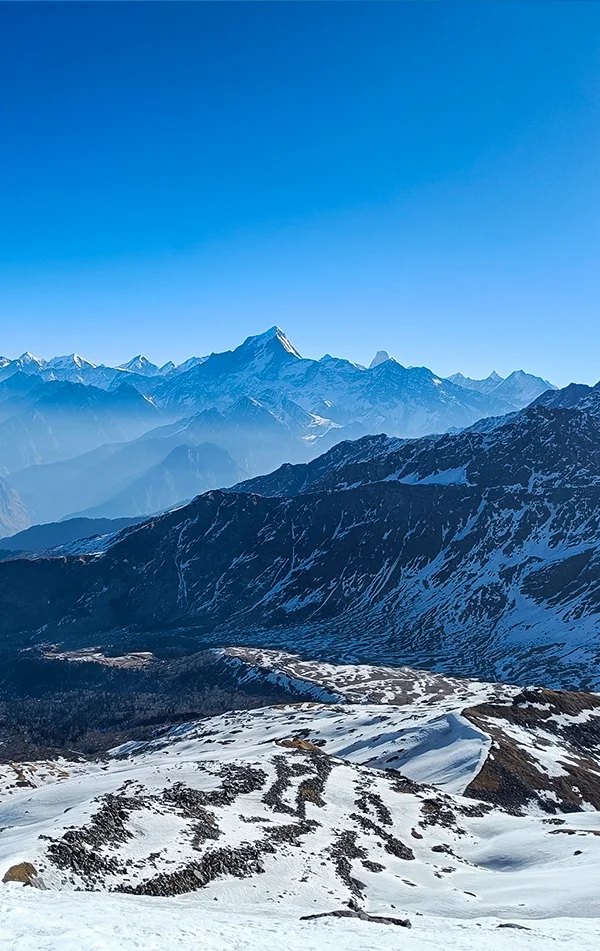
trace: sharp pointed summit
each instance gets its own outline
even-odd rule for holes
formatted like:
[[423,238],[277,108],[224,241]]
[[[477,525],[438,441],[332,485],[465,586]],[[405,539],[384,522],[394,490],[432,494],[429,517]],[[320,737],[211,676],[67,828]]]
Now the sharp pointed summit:
[[26,350],[15,362],[20,369],[25,367],[41,369],[46,366],[46,361],[42,358],[36,356],[30,352]]
[[260,334],[246,338],[241,347],[250,347],[257,350],[266,348],[276,346],[291,355],[297,358],[301,358],[300,354],[287,337],[284,331],[279,326],[275,325],[266,331]]
[[126,363],[118,366],[117,369],[127,371],[145,376],[154,376],[158,371],[158,367],[152,363],[143,355],[139,354]]
[[391,359],[390,356],[386,350],[379,350],[375,355],[369,366],[369,369],[373,369],[382,363],[386,362]]

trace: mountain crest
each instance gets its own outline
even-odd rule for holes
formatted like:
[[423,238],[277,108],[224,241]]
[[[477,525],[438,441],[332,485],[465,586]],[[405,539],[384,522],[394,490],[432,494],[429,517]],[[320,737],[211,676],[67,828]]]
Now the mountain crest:
[[158,371],[158,367],[152,363],[142,354],[139,354],[126,363],[118,366],[117,369],[131,372],[143,375],[155,375]]
[[386,350],[378,350],[375,355],[369,366],[369,369],[372,369],[385,362],[391,359],[390,356]]
[[261,334],[249,337],[244,342],[243,347],[251,347],[254,349],[259,349],[276,346],[280,348],[287,353],[297,358],[301,358],[301,355],[289,340],[283,330],[279,326],[275,325]]
[[20,366],[36,366],[41,369],[46,365],[46,361],[42,358],[36,356],[27,350],[15,361]]
[[84,369],[95,369],[95,365],[77,353],[73,353],[69,355],[57,356],[48,361],[47,366],[54,369],[69,369],[74,368],[79,370]]

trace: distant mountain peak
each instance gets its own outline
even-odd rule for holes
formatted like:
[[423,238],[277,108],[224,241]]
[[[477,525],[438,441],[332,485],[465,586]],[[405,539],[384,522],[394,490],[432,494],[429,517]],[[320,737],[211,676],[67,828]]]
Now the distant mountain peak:
[[378,350],[375,355],[369,366],[369,369],[372,369],[385,362],[391,359],[390,356],[386,350]]
[[276,344],[284,351],[297,358],[301,358],[301,355],[289,340],[283,330],[279,326],[275,325],[261,334],[249,337],[244,342],[242,346],[246,346],[258,349],[274,344]]
[[[175,367],[177,373],[184,373],[204,363],[209,358],[205,356],[200,357],[196,356],[192,356],[180,364]],[[163,367],[160,373],[166,372]]]
[[138,354],[128,362],[117,367],[117,369],[145,375],[155,375],[158,371],[158,367],[152,363],[142,354]]
[[494,369],[488,377],[480,379],[471,378],[458,372],[449,377],[448,380],[453,383],[464,388],[476,390],[480,392],[489,392],[504,380]]
[[176,369],[176,364],[172,361],[168,361],[158,369],[159,375],[165,375],[175,369]]
[[29,366],[34,365],[42,369],[46,364],[46,361],[41,358],[36,356],[27,350],[15,362],[20,366]]
[[75,368],[80,370],[84,368],[89,369],[95,369],[95,365],[77,353],[73,353],[69,355],[57,356],[48,361],[47,366],[54,369],[66,369]]

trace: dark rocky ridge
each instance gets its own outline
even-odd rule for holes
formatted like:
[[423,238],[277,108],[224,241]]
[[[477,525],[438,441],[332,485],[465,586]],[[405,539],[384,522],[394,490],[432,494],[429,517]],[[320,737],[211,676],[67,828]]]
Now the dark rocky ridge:
[[583,688],[598,683],[600,604],[600,419],[589,411],[533,406],[492,430],[410,441],[373,437],[338,446],[309,466],[289,467],[228,492],[209,492],[180,509],[122,532],[103,555],[15,561],[0,565],[0,630],[17,641],[55,640],[81,644],[124,631],[144,633],[179,629],[211,643],[252,643],[300,649],[325,658],[415,664],[496,679]]

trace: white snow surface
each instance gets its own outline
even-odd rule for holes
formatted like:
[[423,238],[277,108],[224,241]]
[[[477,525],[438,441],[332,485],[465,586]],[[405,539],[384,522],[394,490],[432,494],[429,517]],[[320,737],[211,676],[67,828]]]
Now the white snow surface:
[[[179,725],[151,741],[126,743],[96,762],[56,762],[0,765],[0,880],[12,866],[30,861],[38,872],[40,889],[0,883],[0,946],[25,951],[198,951],[281,951],[345,951],[385,949],[471,951],[560,947],[583,951],[596,947],[600,931],[600,814],[592,809],[555,817],[535,808],[519,816],[464,795],[486,759],[495,755],[490,737],[461,711],[488,702],[490,725],[513,739],[549,776],[558,774],[567,756],[550,728],[539,745],[523,726],[493,720],[492,712],[513,697],[517,688],[442,677],[406,668],[342,667],[318,663],[275,652],[232,649],[224,657],[250,677],[268,673],[337,703],[305,702],[231,713]],[[347,918],[301,919],[346,908],[352,900],[370,915],[411,919],[412,929]],[[190,873],[193,885],[173,897],[154,897],[152,887]],[[549,725],[589,724],[590,711],[551,715]],[[219,857],[234,854],[242,858],[233,867]]]
[[[106,762],[66,764],[26,776],[37,788],[0,776],[0,875],[23,860],[34,864],[48,892],[35,890],[35,902],[61,902],[49,892],[69,893],[69,909],[80,901],[75,892],[144,888],[159,875],[170,876],[222,848],[237,850],[252,842],[261,852],[262,873],[218,874],[184,899],[201,920],[224,908],[242,914],[280,915],[297,921],[303,915],[345,907],[354,894],[339,866],[336,850],[344,838],[351,843],[347,871],[359,884],[361,906],[372,915],[428,916],[475,921],[480,918],[537,920],[558,917],[600,917],[600,814],[580,811],[558,820],[533,815],[515,816],[447,791],[461,788],[477,768],[486,737],[474,728],[467,734],[459,718],[436,718],[418,728],[419,712],[410,727],[410,712],[377,706],[354,707],[301,704],[228,714],[176,728],[155,742],[125,744]],[[71,830],[89,830],[108,796],[121,797],[125,805],[125,834],[94,844],[90,854],[113,866],[88,872],[78,859],[71,869],[53,863],[49,843],[70,843]],[[187,813],[176,794],[181,789],[202,794],[218,836],[194,842],[198,813]],[[391,940],[387,927],[333,922],[309,924],[326,935],[351,933],[374,942]],[[18,923],[23,889],[12,884],[0,891],[3,919]],[[400,755],[403,774],[438,782],[439,786],[400,784],[389,759]],[[234,793],[231,802],[209,797],[232,790],[240,774],[259,776],[259,784]],[[324,763],[328,772],[320,791],[305,798],[300,812],[301,790],[317,780]],[[324,752],[289,747],[292,740],[319,744]],[[272,838],[280,829],[297,831],[294,840]],[[104,897],[105,902],[139,902],[140,898]],[[171,899],[174,921],[178,920],[177,899]],[[397,943],[405,940],[404,932],[393,928]],[[94,911],[102,919],[100,897]],[[162,947],[130,943],[131,947]]]
[[561,918],[531,922],[512,921],[528,930],[499,927],[503,923],[489,918],[467,923],[438,918],[414,918],[411,930],[351,920],[329,919],[302,922],[291,916],[264,915],[249,908],[240,913],[199,904],[193,899],[136,898],[110,894],[91,894],[39,893],[16,886],[6,890],[0,898],[0,924],[4,946],[22,951],[185,951],[282,951],[403,951],[439,951],[441,946],[450,951],[522,951],[553,948],[574,951],[596,951],[598,939],[597,925],[588,919]]

